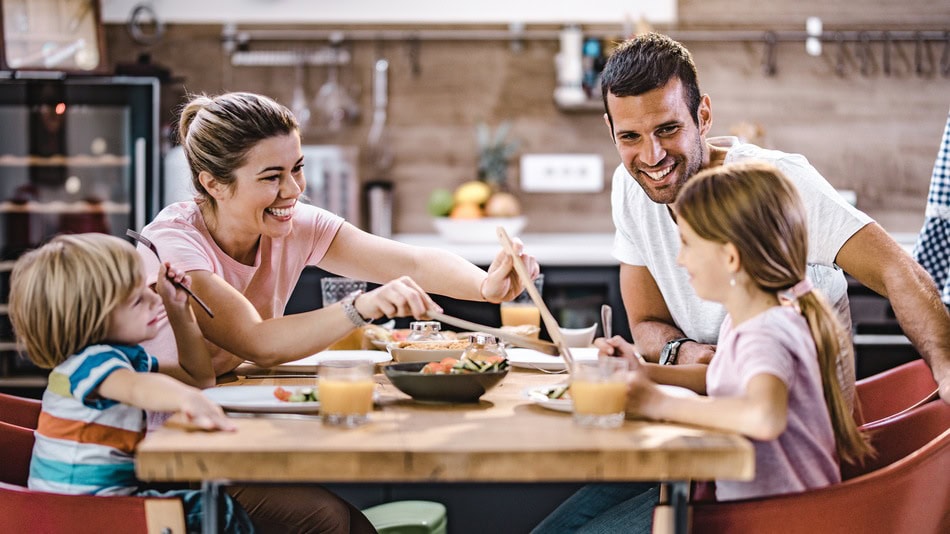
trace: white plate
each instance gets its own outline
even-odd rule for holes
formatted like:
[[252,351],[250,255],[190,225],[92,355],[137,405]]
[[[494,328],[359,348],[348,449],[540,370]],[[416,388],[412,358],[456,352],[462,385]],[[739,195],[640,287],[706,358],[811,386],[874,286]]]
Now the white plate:
[[[311,413],[319,411],[320,402],[289,402],[281,401],[274,396],[274,390],[279,386],[249,386],[241,385],[210,388],[202,391],[207,397],[220,405],[225,409],[246,412],[300,413]],[[289,386],[285,388],[291,391],[301,386]]]
[[[560,386],[556,385],[549,386],[540,386],[524,389],[523,396],[538,405],[545,408],[556,411],[570,413],[572,410],[572,402],[571,398],[551,399],[547,397],[550,392]],[[678,397],[697,397],[698,394],[686,388],[670,385],[659,384],[658,387],[667,394]]]
[[327,350],[303,358],[298,360],[280,364],[270,369],[297,372],[311,372],[316,373],[318,365],[326,361],[337,360],[369,360],[377,364],[388,362],[392,360],[392,356],[387,352],[375,350]]
[[[565,365],[563,359],[559,356],[552,356],[530,349],[513,347],[505,349],[511,366],[516,367],[530,369],[537,369],[547,371],[561,371],[565,369]],[[584,347],[582,348],[571,348],[570,351],[575,361],[590,360],[597,360],[598,349],[593,347]]]

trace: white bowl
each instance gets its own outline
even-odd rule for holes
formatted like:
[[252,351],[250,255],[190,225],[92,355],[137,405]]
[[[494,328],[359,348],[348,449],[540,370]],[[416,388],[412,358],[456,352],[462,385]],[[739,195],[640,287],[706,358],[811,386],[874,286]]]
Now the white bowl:
[[591,345],[599,323],[595,323],[588,327],[572,329],[570,328],[561,328],[561,333],[564,340],[568,347],[588,347]]
[[504,227],[509,236],[516,236],[523,230],[527,220],[524,216],[506,218],[490,217],[475,219],[454,219],[446,217],[437,217],[432,220],[438,233],[447,241],[463,243],[498,243],[498,238],[496,232],[498,226]]

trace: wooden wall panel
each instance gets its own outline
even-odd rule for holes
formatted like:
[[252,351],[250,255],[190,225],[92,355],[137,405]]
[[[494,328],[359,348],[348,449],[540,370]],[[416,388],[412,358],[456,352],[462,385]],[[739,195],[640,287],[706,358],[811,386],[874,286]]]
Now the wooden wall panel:
[[[562,112],[553,105],[555,41],[528,41],[520,52],[513,52],[507,42],[422,41],[415,55],[409,43],[351,42],[352,65],[341,72],[343,81],[357,90],[363,116],[336,134],[313,128],[304,132],[305,142],[364,145],[371,120],[371,72],[373,60],[382,55],[391,61],[389,124],[386,132],[396,161],[388,177],[396,183],[396,232],[432,232],[424,207],[429,193],[435,187],[452,187],[475,176],[476,151],[475,126],[480,120],[494,126],[505,120],[513,121],[512,137],[519,140],[520,153],[599,153],[605,161],[605,189],[599,194],[526,194],[517,189],[517,160],[511,164],[510,184],[523,201],[531,232],[612,231],[609,209],[609,179],[618,160],[599,112]],[[881,72],[879,47],[875,53],[878,62],[867,77],[861,74],[853,49],[849,51],[843,77],[836,74],[837,48],[827,42],[823,57],[808,57],[802,43],[781,43],[776,50],[777,74],[771,78],[762,73],[763,43],[687,43],[698,63],[702,89],[711,95],[714,113],[713,134],[727,134],[743,122],[761,126],[763,145],[805,155],[837,187],[857,190],[859,205],[892,231],[916,232],[921,222],[932,165],[950,102],[950,77],[915,75],[913,43],[902,44],[890,77]],[[149,52],[153,61],[170,68],[180,80],[167,85],[163,116],[169,121],[184,92],[259,91],[290,104],[294,70],[288,67],[232,67],[221,47],[221,26],[170,26],[163,41],[150,47],[135,45],[121,26],[108,27],[108,50],[113,63],[134,61],[139,52]],[[679,28],[802,29],[807,14],[825,17],[825,29],[877,29],[902,26],[894,20],[926,21],[926,29],[950,29],[950,2],[918,0],[896,3],[872,0],[850,2],[843,16],[816,0],[767,2],[681,0]],[[327,75],[324,67],[307,70],[307,90],[311,100]],[[930,51],[938,62],[943,45],[935,45]],[[413,57],[418,57],[419,73],[413,73]],[[365,166],[361,177],[375,178]]]

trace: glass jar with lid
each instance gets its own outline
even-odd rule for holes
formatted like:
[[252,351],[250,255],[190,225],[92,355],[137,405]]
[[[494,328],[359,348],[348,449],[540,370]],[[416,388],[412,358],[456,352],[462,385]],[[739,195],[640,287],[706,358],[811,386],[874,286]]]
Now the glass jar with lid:
[[470,359],[473,360],[492,360],[499,357],[505,359],[507,358],[503,343],[499,342],[495,336],[490,334],[480,332],[476,332],[469,335],[469,346],[465,349],[460,357],[460,360]]
[[441,332],[441,323],[437,321],[416,321],[410,323],[410,332],[407,337],[407,341],[423,341],[444,340],[445,336]]

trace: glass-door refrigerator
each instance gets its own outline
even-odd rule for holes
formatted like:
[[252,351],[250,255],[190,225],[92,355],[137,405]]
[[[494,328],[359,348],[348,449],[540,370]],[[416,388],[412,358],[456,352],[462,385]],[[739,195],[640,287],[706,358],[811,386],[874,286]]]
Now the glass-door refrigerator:
[[17,350],[7,311],[10,272],[17,257],[60,233],[101,232],[123,237],[127,228],[140,229],[157,211],[159,164],[158,114],[159,84],[156,78],[120,77],[64,77],[60,75],[47,78],[13,78],[0,80],[0,391],[23,389],[35,390],[45,384],[45,372],[36,368]]

